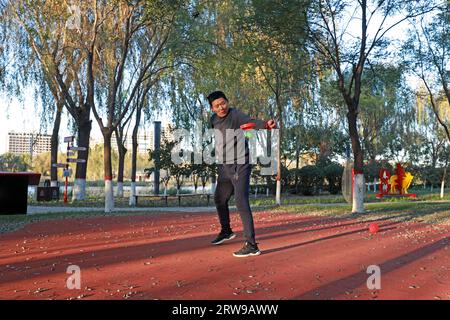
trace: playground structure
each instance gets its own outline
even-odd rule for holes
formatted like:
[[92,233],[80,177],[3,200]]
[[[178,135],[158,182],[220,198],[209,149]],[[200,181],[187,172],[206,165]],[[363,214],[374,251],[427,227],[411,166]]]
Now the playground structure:
[[410,186],[413,179],[413,175],[409,172],[405,172],[400,163],[396,163],[396,175],[391,176],[389,170],[382,168],[379,173],[380,183],[380,193],[376,194],[376,198],[380,199],[384,197],[409,197],[415,199],[418,197],[415,193],[408,193],[408,189]]

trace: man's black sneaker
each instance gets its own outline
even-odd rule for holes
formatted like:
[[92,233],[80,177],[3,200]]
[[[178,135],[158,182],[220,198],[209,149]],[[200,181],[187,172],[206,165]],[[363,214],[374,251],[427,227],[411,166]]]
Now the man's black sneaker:
[[233,256],[238,257],[243,257],[260,255],[262,253],[261,252],[258,247],[257,244],[251,244],[250,242],[246,242],[242,248],[238,251],[233,253]]
[[234,239],[236,236],[237,235],[232,232],[220,232],[218,236],[212,241],[211,242],[212,244],[217,245],[222,243],[228,240]]

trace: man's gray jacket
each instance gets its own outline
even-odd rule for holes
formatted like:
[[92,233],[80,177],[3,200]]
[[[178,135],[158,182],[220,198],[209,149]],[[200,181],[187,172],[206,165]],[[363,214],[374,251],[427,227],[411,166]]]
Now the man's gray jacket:
[[228,114],[222,118],[214,114],[210,120],[212,128],[215,129],[215,151],[218,163],[229,164],[242,164],[249,163],[249,152],[248,143],[244,136],[244,131],[239,127],[242,125],[248,123],[255,123],[255,129],[266,129],[266,122],[258,119],[255,119],[244,113],[234,108],[229,108]]

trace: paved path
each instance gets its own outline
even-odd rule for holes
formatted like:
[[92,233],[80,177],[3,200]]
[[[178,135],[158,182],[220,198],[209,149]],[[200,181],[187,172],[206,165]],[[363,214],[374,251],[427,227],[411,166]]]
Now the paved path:
[[[126,208],[114,208],[113,212],[212,212],[216,211],[214,207],[130,207]],[[98,207],[50,207],[32,206],[28,206],[27,213],[28,215],[50,213],[78,212],[104,212],[104,208]]]

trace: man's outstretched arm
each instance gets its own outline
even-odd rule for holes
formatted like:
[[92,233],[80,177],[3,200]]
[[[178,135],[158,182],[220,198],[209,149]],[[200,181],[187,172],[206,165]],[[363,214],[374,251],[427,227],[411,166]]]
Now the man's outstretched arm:
[[272,129],[276,128],[276,124],[274,120],[272,120],[266,121],[250,117],[250,116],[238,110],[237,111],[238,121],[239,125],[242,125],[248,123],[255,123],[255,129]]

